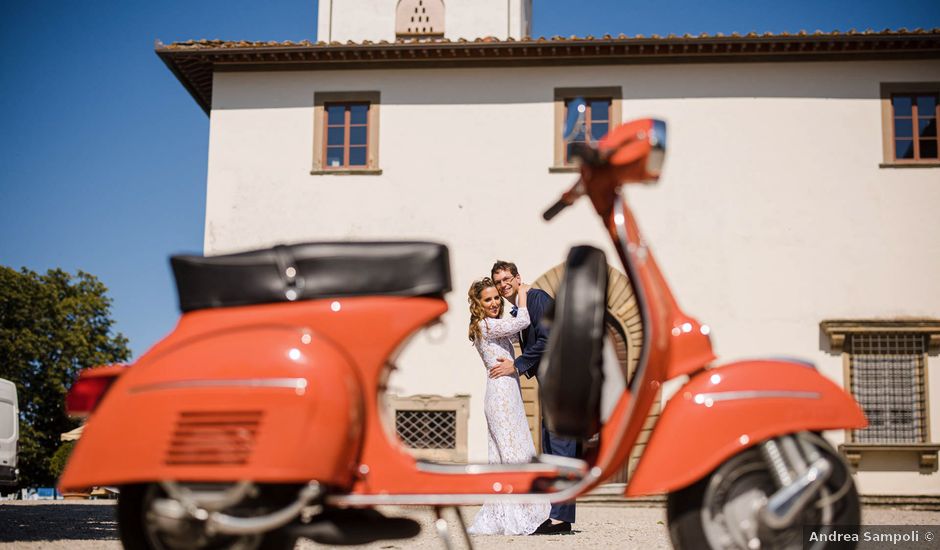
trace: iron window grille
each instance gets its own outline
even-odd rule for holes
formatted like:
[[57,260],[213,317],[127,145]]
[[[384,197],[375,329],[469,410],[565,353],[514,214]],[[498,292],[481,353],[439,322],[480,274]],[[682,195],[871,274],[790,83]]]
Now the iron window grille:
[[452,410],[398,410],[395,414],[395,424],[396,432],[403,444],[413,449],[457,449],[457,412]]
[[926,338],[923,334],[901,333],[861,333],[849,335],[849,371],[851,390],[868,418],[870,424],[867,428],[853,431],[853,441],[861,443],[918,443],[927,441],[927,433],[925,377]]

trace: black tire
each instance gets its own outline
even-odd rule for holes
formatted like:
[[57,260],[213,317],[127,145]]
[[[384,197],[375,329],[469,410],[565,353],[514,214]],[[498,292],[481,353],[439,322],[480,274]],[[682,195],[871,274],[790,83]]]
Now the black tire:
[[605,333],[606,299],[608,280],[608,268],[605,255],[601,250],[588,246],[577,246],[570,250],[565,266],[565,273],[556,297],[550,335],[538,375],[541,401],[545,424],[550,432],[567,437],[586,440],[600,430],[600,398],[603,379],[603,340]]
[[[123,547],[128,550],[171,550],[177,548],[193,548],[193,539],[199,536],[197,532],[198,526],[194,523],[192,536],[179,538],[180,544],[174,544],[174,540],[156,536],[148,529],[146,515],[150,500],[156,495],[164,495],[162,489],[157,484],[138,484],[121,487],[117,505],[118,530]],[[260,535],[244,537],[226,536],[215,536],[194,547],[209,550],[289,550],[295,547],[297,538],[281,530],[277,530]]]
[[[776,489],[769,468],[758,449],[753,447],[731,458],[697,483],[667,495],[667,514],[669,530],[673,546],[677,549],[710,549],[744,548],[733,535],[728,544],[714,544],[715,532],[734,530],[727,523],[713,522],[707,528],[705,523],[712,514],[707,511],[710,487],[725,486],[723,502],[729,502],[737,498],[749,498],[746,494],[760,491],[769,497]],[[831,447],[820,438],[812,437],[815,447],[833,463],[834,469],[824,488],[829,496],[839,498],[831,504],[829,521],[823,521],[823,512],[816,505],[821,499],[809,505],[791,527],[781,530],[772,530],[764,526],[757,532],[763,549],[854,548],[854,544],[847,546],[842,542],[828,544],[821,543],[814,547],[803,545],[803,525],[825,525],[824,530],[837,525],[846,526],[838,530],[843,533],[856,532],[861,518],[859,497],[847,465]],[[720,514],[728,522],[734,514]],[[723,503],[713,503],[714,508]],[[705,532],[711,532],[711,539]]]

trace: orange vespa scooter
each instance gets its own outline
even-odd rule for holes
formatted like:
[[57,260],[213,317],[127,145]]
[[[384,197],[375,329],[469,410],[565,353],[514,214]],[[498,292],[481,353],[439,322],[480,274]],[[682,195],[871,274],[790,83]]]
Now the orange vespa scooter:
[[[325,544],[352,544],[415,536],[420,528],[412,519],[386,516],[375,509],[382,505],[419,505],[454,509],[469,546],[458,506],[493,501],[536,502],[572,500],[615,474],[627,460],[664,381],[683,376],[690,378],[666,405],[626,490],[628,496],[668,492],[668,515],[673,543],[680,548],[786,548],[800,545],[802,525],[858,524],[860,503],[846,465],[817,432],[866,426],[864,415],[852,398],[805,362],[766,360],[716,365],[705,328],[680,310],[642,237],[621,191],[622,184],[658,180],[666,143],[665,123],[645,118],[616,128],[596,147],[581,147],[582,177],[545,215],[548,220],[581,196],[588,196],[607,229],[636,294],[644,328],[639,366],[630,381],[605,353],[604,328],[607,262],[602,251],[589,247],[572,248],[557,297],[549,344],[539,374],[545,420],[553,432],[598,442],[582,460],[542,455],[529,464],[440,464],[415,460],[383,426],[380,400],[396,356],[415,332],[438,321],[447,308],[443,295],[451,289],[447,247],[427,242],[310,243],[215,257],[180,256],[172,259],[183,314],[176,329],[130,367],[114,366],[84,371],[69,393],[68,410],[89,420],[59,483],[63,490],[97,486],[119,486],[118,518],[122,543],[128,548],[291,548],[299,535]],[[435,522],[447,546],[446,522]]]

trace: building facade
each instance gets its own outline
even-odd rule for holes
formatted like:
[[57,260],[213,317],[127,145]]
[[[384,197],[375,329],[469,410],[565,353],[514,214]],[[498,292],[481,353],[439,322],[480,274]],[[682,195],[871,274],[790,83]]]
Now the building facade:
[[[454,286],[443,322],[412,341],[399,357],[389,390],[400,400],[419,395],[414,410],[454,410],[455,460],[486,461],[483,366],[466,336],[466,289],[498,259],[516,261],[525,280],[547,286],[570,246],[589,243],[616,257],[586,200],[546,225],[539,214],[577,177],[559,137],[568,99],[588,97],[588,123],[595,138],[618,122],[655,115],[669,124],[669,149],[661,183],[626,191],[646,236],[684,310],[710,326],[719,361],[781,355],[805,358],[859,399],[873,424],[868,431],[826,434],[855,465],[862,495],[940,495],[937,452],[940,447],[940,215],[940,176],[936,124],[940,83],[940,31],[744,36],[529,39],[530,2],[326,0],[319,4],[319,43],[189,42],[158,46],[158,53],[210,117],[205,254],[219,254],[296,241],[430,239],[450,246]],[[621,360],[631,362],[630,312],[619,317],[627,331]]]

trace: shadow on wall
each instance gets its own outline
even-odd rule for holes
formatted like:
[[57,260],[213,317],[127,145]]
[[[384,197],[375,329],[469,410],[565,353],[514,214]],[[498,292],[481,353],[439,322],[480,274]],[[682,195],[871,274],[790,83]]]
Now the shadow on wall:
[[[621,86],[624,100],[647,100],[735,98],[801,98],[874,100],[880,98],[879,81],[912,80],[908,62],[837,63],[816,62],[808,63],[701,64],[645,66],[629,65],[589,67],[542,67],[401,69],[286,71],[261,73],[236,71],[215,73],[213,109],[255,109],[312,107],[314,91],[380,90],[382,105],[458,105],[552,103],[556,87]],[[930,69],[921,62],[919,70]]]
[[0,504],[0,543],[70,540],[118,540],[115,505],[110,504]]

